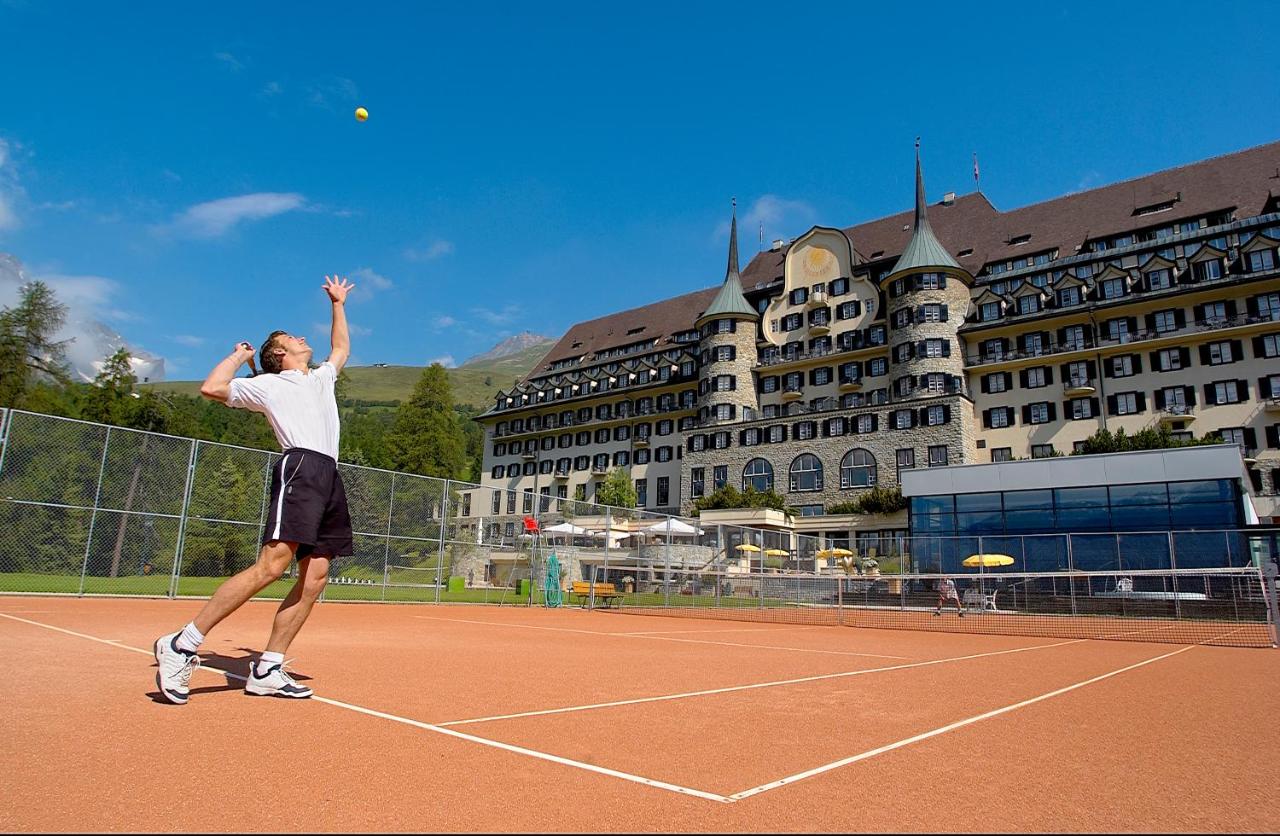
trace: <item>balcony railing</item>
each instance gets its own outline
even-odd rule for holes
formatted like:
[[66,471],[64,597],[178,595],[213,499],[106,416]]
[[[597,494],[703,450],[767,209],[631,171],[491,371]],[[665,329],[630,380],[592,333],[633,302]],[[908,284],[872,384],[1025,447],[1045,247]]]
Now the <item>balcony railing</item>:
[[1091,394],[1095,392],[1097,388],[1097,384],[1095,380],[1087,376],[1073,376],[1063,382],[1063,388],[1066,395],[1078,395]]
[[968,355],[966,361],[969,366],[975,366],[1065,353],[1093,348],[1099,348],[1138,343],[1169,337],[1180,332],[1194,331],[1201,332],[1214,331],[1261,323],[1279,321],[1269,316],[1238,315],[1233,317],[1216,317],[1190,322],[1184,329],[1146,330],[1119,335],[1114,338],[1098,338],[1094,344],[1087,339],[1083,342],[1054,343],[1032,351],[1019,351],[1011,350],[995,355],[981,353]]

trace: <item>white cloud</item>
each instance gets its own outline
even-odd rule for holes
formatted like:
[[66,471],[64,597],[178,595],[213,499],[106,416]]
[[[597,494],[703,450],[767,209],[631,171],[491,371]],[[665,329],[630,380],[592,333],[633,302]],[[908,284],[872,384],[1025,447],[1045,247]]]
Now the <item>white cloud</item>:
[[456,325],[459,321],[449,315],[438,315],[433,320],[433,326],[439,328],[447,328]]
[[283,92],[283,87],[278,81],[269,81],[262,89],[260,94],[264,97],[271,97],[279,95]]
[[181,182],[182,178],[180,175],[168,168],[163,168],[161,173],[164,178],[173,182]]
[[335,76],[318,82],[308,87],[308,95],[307,99],[310,104],[320,107],[329,107],[332,100],[337,100],[348,103],[353,102],[358,98],[359,92],[358,87],[355,82],[347,78]]
[[239,59],[231,53],[224,51],[214,53],[214,58],[234,72],[239,72],[245,68],[245,64]]
[[18,225],[18,218],[11,204],[11,200],[5,195],[0,192],[0,231],[15,229]]
[[457,365],[455,358],[450,354],[446,354],[428,361],[428,365],[438,363],[447,369],[456,367]]
[[174,342],[191,347],[198,347],[204,344],[206,339],[191,335],[176,335],[169,338]]
[[47,201],[39,204],[38,208],[42,210],[61,211],[68,211],[75,208],[78,204],[73,200],[66,200],[68,201],[54,202]]
[[358,285],[363,284],[366,288],[370,288],[378,290],[387,290],[394,286],[393,282],[370,268],[366,267],[362,267],[350,272],[350,278]]
[[[757,198],[738,219],[740,248],[754,237],[758,237],[761,224],[763,225],[766,244],[773,239],[792,237],[811,226],[817,217],[817,211],[807,202],[800,200],[790,200],[771,193]],[[730,229],[730,222],[722,221],[716,228],[713,238],[717,243],[726,242]]]
[[[313,334],[317,336],[323,337],[326,348],[331,334],[331,323],[317,321],[312,323]],[[349,336],[368,336],[373,333],[372,329],[360,325],[348,320],[348,328]],[[317,353],[321,351],[321,347],[319,343],[313,343],[312,347]]]
[[19,219],[16,207],[17,202],[23,197],[24,193],[18,182],[18,178],[11,156],[11,147],[6,140],[0,137],[0,231],[11,230],[19,227]]
[[424,248],[407,248],[404,252],[405,258],[411,261],[431,261],[455,252],[455,245],[450,241],[442,239],[437,239]]
[[218,199],[194,205],[183,211],[165,228],[179,237],[203,239],[216,238],[228,232],[240,222],[260,220],[303,208],[306,204],[304,196],[297,193],[279,193],[263,192]]

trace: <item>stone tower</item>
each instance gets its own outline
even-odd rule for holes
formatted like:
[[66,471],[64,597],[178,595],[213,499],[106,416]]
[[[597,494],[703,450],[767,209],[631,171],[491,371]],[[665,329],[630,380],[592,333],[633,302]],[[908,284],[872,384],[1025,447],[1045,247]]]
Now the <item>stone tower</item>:
[[959,393],[963,390],[964,358],[957,334],[967,312],[973,278],[940,244],[930,227],[917,139],[916,150],[916,187],[914,231],[909,243],[892,270],[881,281],[889,327],[891,400],[902,401],[915,398]]
[[738,264],[735,205],[732,219],[727,271],[722,289],[695,323],[700,333],[699,422],[704,426],[741,420],[745,410],[756,410],[758,406],[753,370],[757,360],[756,347],[759,315],[744,298]]

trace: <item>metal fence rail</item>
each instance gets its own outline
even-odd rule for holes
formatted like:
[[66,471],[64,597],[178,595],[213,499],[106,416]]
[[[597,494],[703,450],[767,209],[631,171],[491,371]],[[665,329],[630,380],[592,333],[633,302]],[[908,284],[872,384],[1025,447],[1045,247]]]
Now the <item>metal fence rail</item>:
[[[954,576],[963,588],[994,583],[1006,590],[1002,602],[1030,604],[1045,577],[1063,589],[1083,590],[1079,584],[1098,573],[1143,593],[1147,575],[1168,584],[1185,572],[1228,572],[1236,585],[1216,586],[1236,602],[1274,596],[1263,576],[1280,551],[1280,534],[1273,530],[1074,533],[1040,535],[859,537],[834,542],[809,534],[718,525],[636,509],[615,508],[551,496],[554,485],[522,492],[340,463],[355,532],[355,555],[334,562],[325,600],[541,604],[547,583],[565,590],[565,605],[614,603],[634,612],[702,613],[724,618],[724,610],[807,609],[836,595],[838,609],[851,607],[863,589],[880,609],[916,607],[901,590],[924,595],[943,576]],[[0,593],[205,597],[257,558],[272,472],[278,453],[0,408]],[[613,584],[621,600],[597,601],[593,585],[584,602],[571,592],[574,580]],[[1231,610],[1273,632],[1274,600]],[[1005,567],[967,567],[965,557],[996,552],[1014,559]],[[1164,602],[1159,617],[1196,618],[1197,607],[1182,608],[1177,596]],[[263,591],[261,597],[282,598],[293,581],[286,576]],[[562,570],[558,579],[546,578],[547,556],[554,550]],[[540,535],[525,533],[525,517],[538,521]]]

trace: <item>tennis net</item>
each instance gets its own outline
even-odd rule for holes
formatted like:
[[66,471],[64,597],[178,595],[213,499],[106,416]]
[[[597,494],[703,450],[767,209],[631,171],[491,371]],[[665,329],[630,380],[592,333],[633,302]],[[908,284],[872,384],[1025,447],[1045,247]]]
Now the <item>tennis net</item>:
[[750,621],[1086,639],[1104,639],[1267,648],[1276,644],[1269,579],[1256,567],[1183,570],[1079,571],[953,575],[932,574],[746,573],[654,569],[646,578],[643,572],[615,609],[627,613]]

